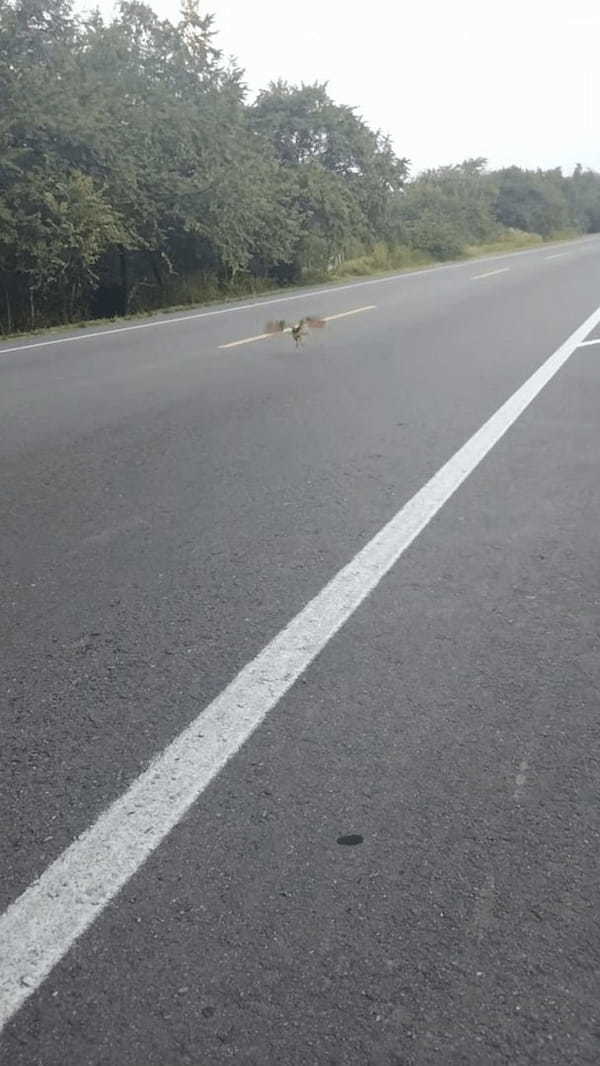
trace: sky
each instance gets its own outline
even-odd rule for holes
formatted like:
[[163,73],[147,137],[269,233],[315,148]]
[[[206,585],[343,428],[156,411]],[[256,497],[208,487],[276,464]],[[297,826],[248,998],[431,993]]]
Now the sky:
[[[369,0],[368,4],[339,0],[206,0],[199,9],[214,16],[218,47],[242,67],[251,96],[278,77],[293,83],[326,81],[335,101],[354,106],[370,125],[389,134],[399,155],[410,158],[412,174],[423,169],[476,156],[486,156],[490,166],[561,167],[569,173],[577,162],[600,170],[600,0],[391,0]],[[158,15],[177,21],[179,0],[149,0]],[[111,13],[112,0],[99,0],[102,13]]]

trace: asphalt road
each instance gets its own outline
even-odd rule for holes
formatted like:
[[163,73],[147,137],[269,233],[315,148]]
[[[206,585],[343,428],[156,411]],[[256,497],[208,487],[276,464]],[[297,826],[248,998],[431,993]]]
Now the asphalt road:
[[[600,344],[579,347],[447,502],[147,859],[39,984],[23,973],[26,999],[4,1029],[1,1061],[8,1066],[342,1066],[562,1066],[600,1062],[599,812]],[[0,442],[2,462],[2,812],[0,909],[5,912],[138,778],[148,765],[307,604],[600,305],[600,238],[350,286],[149,321],[122,330],[88,331],[0,345]],[[263,332],[266,319],[312,313],[335,316],[369,306],[373,309],[333,319],[297,353],[289,336],[219,347]],[[337,844],[346,833],[363,837],[355,847]]]

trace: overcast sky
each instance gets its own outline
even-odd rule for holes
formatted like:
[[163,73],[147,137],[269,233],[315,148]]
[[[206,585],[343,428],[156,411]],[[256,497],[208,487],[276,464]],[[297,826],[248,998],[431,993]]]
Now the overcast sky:
[[[292,82],[328,81],[334,100],[355,106],[370,124],[391,134],[397,152],[410,158],[413,171],[474,156],[487,156],[490,165],[561,166],[569,172],[577,162],[600,169],[600,0],[408,0],[371,0],[367,3],[330,0],[209,0],[200,9],[214,14],[218,46],[244,69],[251,93],[280,77]],[[151,0],[151,6],[162,16],[177,20],[179,0]],[[103,12],[112,10],[111,0],[100,0]]]

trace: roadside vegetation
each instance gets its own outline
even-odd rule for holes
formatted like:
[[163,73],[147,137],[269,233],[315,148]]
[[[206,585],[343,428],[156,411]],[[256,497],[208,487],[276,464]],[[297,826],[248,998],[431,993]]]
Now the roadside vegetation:
[[250,103],[240,70],[226,63],[216,47],[212,19],[201,14],[194,0],[185,0],[178,25],[160,19],[143,2],[122,3],[114,18],[76,14],[70,0],[0,0],[0,330],[3,334],[255,293],[282,286],[405,269],[462,257],[520,248],[553,239],[600,231],[600,174],[578,167],[572,175],[513,167],[491,172],[481,158],[411,176],[408,159],[398,156],[387,136],[368,127],[354,109],[333,102],[325,85],[272,84]]

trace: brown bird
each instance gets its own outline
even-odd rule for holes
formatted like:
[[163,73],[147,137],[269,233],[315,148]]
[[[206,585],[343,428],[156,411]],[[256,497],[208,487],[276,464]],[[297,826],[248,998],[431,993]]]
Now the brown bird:
[[293,339],[297,348],[301,346],[309,328],[323,328],[326,323],[324,319],[313,316],[305,316],[295,323],[288,323],[284,320],[272,321],[268,322],[265,328],[265,332],[269,333],[284,332],[289,332]]

